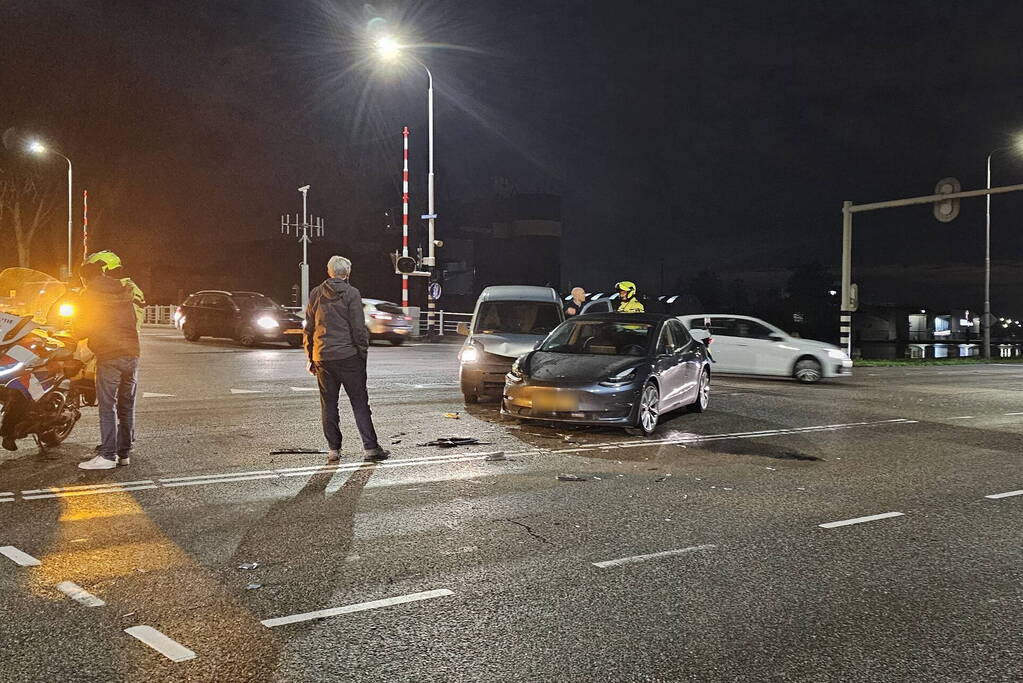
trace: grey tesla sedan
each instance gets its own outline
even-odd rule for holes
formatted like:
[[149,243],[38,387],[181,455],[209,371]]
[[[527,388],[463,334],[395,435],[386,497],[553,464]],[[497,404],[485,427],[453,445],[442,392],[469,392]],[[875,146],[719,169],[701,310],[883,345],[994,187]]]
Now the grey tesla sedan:
[[704,343],[694,340],[677,318],[654,314],[600,313],[577,316],[561,324],[533,351],[519,357],[506,377],[501,409],[503,414],[520,418],[599,425],[613,425],[639,429],[647,436],[654,432],[660,415],[684,405],[696,413],[707,409],[710,389],[710,360]]

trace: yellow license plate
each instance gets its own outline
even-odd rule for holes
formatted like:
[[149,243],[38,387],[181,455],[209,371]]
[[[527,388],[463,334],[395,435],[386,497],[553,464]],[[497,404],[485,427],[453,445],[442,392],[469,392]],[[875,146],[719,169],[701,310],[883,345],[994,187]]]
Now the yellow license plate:
[[541,412],[570,412],[578,409],[578,400],[574,395],[555,391],[543,391],[534,394],[532,406],[534,410]]
[[286,334],[302,334],[304,330],[300,329],[288,329],[283,331]]

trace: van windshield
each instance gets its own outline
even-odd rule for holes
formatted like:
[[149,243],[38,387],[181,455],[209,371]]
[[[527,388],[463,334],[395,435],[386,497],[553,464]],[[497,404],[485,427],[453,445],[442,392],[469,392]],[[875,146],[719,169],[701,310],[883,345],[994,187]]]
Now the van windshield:
[[479,307],[473,332],[477,334],[493,334],[497,333],[545,336],[561,322],[561,310],[558,305],[550,303],[506,301],[484,302]]

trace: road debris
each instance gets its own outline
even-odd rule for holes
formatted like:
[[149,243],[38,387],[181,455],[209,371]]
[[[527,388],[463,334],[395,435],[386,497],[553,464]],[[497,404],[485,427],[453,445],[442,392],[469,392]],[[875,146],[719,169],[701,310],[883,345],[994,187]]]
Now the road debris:
[[460,419],[460,413],[456,412],[448,412],[443,414],[444,418],[455,419]]
[[259,567],[259,563],[255,562],[247,562],[241,564],[236,567],[240,570],[253,570]]
[[561,481],[572,482],[579,482],[588,481],[588,478],[573,474],[566,473],[557,475],[557,480]]
[[418,444],[420,446],[435,446],[441,448],[449,448],[470,445],[491,445],[491,442],[483,442],[473,437],[442,437],[429,442]]
[[250,583],[245,586],[245,590],[247,591],[254,590],[258,589],[262,587],[262,584],[258,583]]
[[489,462],[504,461],[509,460],[503,451],[499,451],[488,455],[483,459]]
[[309,448],[293,447],[289,448],[272,449],[269,455],[292,454],[326,454],[328,451]]

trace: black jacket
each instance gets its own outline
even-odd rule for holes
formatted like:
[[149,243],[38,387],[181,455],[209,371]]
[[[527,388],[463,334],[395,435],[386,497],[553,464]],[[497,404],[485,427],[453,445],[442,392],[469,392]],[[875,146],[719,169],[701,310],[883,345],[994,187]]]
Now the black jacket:
[[140,353],[139,339],[133,302],[133,289],[117,280],[105,276],[95,278],[88,283],[79,300],[79,310],[73,324],[73,331],[76,337],[87,339],[89,347],[99,361],[126,356],[138,357]]
[[304,338],[306,353],[311,362],[346,359],[358,355],[365,357],[369,344],[369,334],[365,322],[361,293],[344,279],[330,278],[312,290],[306,312]]

